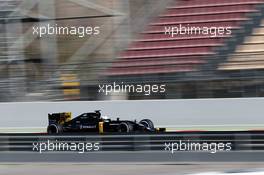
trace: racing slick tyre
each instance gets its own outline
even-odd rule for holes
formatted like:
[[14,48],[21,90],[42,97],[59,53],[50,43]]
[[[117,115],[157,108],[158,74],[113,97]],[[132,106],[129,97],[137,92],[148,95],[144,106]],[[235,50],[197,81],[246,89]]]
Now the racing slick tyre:
[[48,134],[58,134],[63,132],[62,126],[60,125],[52,124],[48,126],[47,131]]
[[124,122],[120,123],[118,131],[121,133],[128,133],[133,131],[133,125],[128,122]]
[[153,122],[151,120],[147,119],[144,119],[139,122],[139,123],[145,126],[146,127],[151,129],[152,130],[156,129],[154,127],[154,126]]

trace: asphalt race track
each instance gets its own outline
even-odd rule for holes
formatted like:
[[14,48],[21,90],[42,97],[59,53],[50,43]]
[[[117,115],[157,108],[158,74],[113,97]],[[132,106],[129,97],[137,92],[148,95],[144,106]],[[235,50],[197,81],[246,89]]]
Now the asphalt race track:
[[259,168],[264,168],[264,163],[239,163],[217,164],[204,163],[202,164],[181,164],[167,165],[135,164],[117,165],[101,164],[99,165],[83,164],[38,164],[0,165],[0,170],[1,174],[8,175],[13,175],[17,174],[22,175],[36,175],[34,174],[43,175],[59,175],[64,174],[84,175],[88,174],[104,175],[162,175],[177,175],[190,174],[204,172],[214,172],[231,171],[240,169],[245,170]]
[[[57,135],[35,134],[0,134],[0,162],[5,163],[41,162],[50,163],[74,163],[78,162],[85,163],[138,163],[142,164],[146,163],[169,164],[182,163],[205,162],[264,162],[264,132],[260,131],[244,132],[179,132],[148,134],[121,134],[123,135],[113,134],[97,135],[84,133],[81,135],[71,134]],[[204,149],[188,149],[195,147],[189,146],[193,143],[198,147]],[[68,144],[63,146],[60,147],[59,144]]]

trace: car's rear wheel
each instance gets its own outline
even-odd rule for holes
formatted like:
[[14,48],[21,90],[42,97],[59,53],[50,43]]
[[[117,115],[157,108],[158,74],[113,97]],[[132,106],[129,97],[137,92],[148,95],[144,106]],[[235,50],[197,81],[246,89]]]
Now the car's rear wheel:
[[120,123],[118,131],[122,133],[128,133],[133,131],[133,125],[127,122],[124,122]]
[[62,129],[61,125],[51,124],[53,125],[49,125],[47,129],[48,134],[57,134],[62,133]]
[[151,120],[147,119],[144,119],[139,122],[139,123],[152,130],[156,129],[154,127],[154,126],[153,122]]

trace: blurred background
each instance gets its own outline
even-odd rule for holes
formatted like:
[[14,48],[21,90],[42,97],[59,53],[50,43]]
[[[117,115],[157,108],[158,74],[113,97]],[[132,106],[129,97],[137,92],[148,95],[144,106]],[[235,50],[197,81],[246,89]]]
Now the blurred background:
[[[7,0],[0,0],[0,101],[4,102],[21,101],[53,101],[72,100],[159,99],[217,98],[250,97],[264,97],[264,0],[126,0]],[[128,84],[166,84],[166,92],[152,94],[148,96],[138,93],[125,93],[111,94],[107,96],[98,92],[98,85],[114,82]],[[39,37],[33,34],[33,26],[44,26],[48,24],[62,26],[100,26],[100,35],[92,35],[81,38],[73,35],[56,35]],[[180,24],[187,24],[192,26],[213,27],[229,27],[233,30],[231,35],[221,35],[214,37],[207,35],[182,35],[171,37],[164,34],[164,27],[176,26]]]

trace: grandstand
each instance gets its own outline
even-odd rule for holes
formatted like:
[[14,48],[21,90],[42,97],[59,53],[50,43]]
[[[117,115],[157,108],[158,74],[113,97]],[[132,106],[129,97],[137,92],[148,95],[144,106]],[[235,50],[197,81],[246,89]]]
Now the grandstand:
[[[262,84],[261,79],[254,79],[250,82],[244,79],[250,76],[256,77],[255,71],[253,75],[247,73],[242,71],[248,69],[252,70],[259,69],[263,69],[262,61],[264,45],[263,44],[262,30],[263,6],[264,1],[260,0],[221,0],[217,1],[203,0],[193,0],[183,1],[174,1],[166,7],[163,12],[152,19],[149,23],[145,30],[141,32],[138,36],[120,55],[113,63],[111,68],[107,72],[111,80],[117,79],[121,81],[137,82],[142,81],[152,83],[167,82],[168,86],[170,90],[165,97],[161,96],[158,98],[196,98],[258,96],[263,94],[257,91],[262,90]],[[173,37],[164,34],[164,26],[176,26],[174,25],[187,24],[192,27],[228,27],[232,30],[232,34],[225,35],[225,34],[214,37],[207,35],[177,35]],[[248,86],[256,92],[253,94],[247,90]],[[230,70],[239,70],[238,74]]]
[[133,42],[127,50],[120,55],[120,61],[113,64],[113,68],[109,73],[113,75],[152,74],[157,73],[165,73],[176,72],[193,71],[197,70],[197,66],[207,63],[205,57],[215,54],[214,48],[224,46],[226,37],[233,37],[230,35],[223,35],[215,37],[211,37],[210,35],[178,35],[172,38],[169,36],[164,35],[164,26],[167,26],[183,24],[188,24],[192,26],[215,27],[229,27],[236,30],[242,27],[242,22],[250,20],[247,13],[257,13],[258,11],[255,6],[262,1],[208,1],[196,0],[194,1],[185,1],[177,2],[167,7],[165,11],[151,22],[146,30],[142,32],[137,41]]
[[[258,97],[264,95],[263,75],[264,61],[264,0],[166,0],[162,1],[144,0],[129,0],[125,1],[111,0],[106,2],[100,1],[64,0],[33,1],[13,0],[0,0],[0,20],[1,24],[0,35],[1,62],[0,69],[1,73],[0,80],[0,101],[64,100],[75,100],[122,99],[145,99],[206,98],[229,97]],[[42,26],[48,24],[62,26],[99,26],[101,30],[100,36],[89,36],[85,37],[67,36],[39,37],[32,35],[32,26]],[[108,97],[98,93],[98,84],[109,83],[113,82],[135,84],[166,84],[166,93],[148,95],[135,93],[121,94],[114,94]],[[189,33],[169,35],[165,29],[181,26],[186,27]],[[223,32],[214,36],[210,33],[196,33],[196,28],[206,28],[214,32],[219,28],[227,29],[231,32]]]

